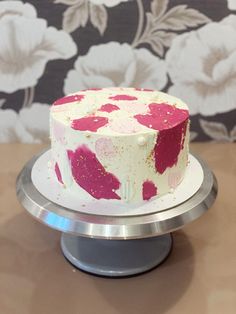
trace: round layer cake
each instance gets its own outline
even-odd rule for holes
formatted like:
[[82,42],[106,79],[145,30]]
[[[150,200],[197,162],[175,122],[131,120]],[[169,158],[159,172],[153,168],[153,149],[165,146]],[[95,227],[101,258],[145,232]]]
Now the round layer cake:
[[183,178],[187,166],[188,158],[189,130],[189,113],[187,105],[180,100],[161,92],[146,89],[128,88],[105,88],[84,90],[57,100],[50,109],[50,127],[53,165],[57,179],[65,188],[86,198],[104,199],[122,201],[130,203],[139,203],[157,197],[174,190]]

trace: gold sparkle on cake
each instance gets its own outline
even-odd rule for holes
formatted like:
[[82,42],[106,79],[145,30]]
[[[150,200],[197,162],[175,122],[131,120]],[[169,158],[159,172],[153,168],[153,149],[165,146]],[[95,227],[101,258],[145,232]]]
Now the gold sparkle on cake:
[[145,162],[148,166],[148,167],[152,168],[153,166],[153,160],[154,162],[153,156],[154,152],[153,149],[147,157],[145,161]]

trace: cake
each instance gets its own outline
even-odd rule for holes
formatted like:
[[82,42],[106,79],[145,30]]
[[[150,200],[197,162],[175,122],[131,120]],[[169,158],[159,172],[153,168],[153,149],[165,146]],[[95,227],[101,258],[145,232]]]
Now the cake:
[[76,193],[84,198],[111,200],[124,203],[136,204],[152,200],[174,190],[184,177],[188,161],[189,129],[189,113],[187,105],[179,99],[158,91],[134,88],[118,88],[93,89],[83,90],[62,98],[54,102],[50,110],[50,129],[52,160],[55,176],[60,184],[72,193]]

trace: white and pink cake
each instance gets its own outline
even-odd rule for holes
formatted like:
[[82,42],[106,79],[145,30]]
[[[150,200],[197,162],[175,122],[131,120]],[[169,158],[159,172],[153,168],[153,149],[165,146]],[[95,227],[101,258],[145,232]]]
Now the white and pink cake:
[[189,113],[187,105],[180,100],[161,92],[146,89],[124,88],[106,88],[102,89],[92,89],[81,91],[57,100],[50,109],[50,129],[52,148],[52,159],[57,179],[64,187],[74,193],[90,198],[115,200],[132,204],[146,201],[165,194],[176,188],[183,178],[186,170],[188,159],[189,131]]

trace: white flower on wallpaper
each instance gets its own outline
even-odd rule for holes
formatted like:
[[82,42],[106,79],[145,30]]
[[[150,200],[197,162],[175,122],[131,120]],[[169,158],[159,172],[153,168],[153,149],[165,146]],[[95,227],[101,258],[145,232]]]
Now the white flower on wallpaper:
[[[33,138],[34,142],[47,142],[49,139],[49,116],[50,106],[46,104],[37,103],[33,103],[31,107],[29,108],[24,108],[20,110],[19,115],[19,120],[28,134]],[[26,142],[26,139],[23,141]]]
[[77,48],[70,35],[65,32],[54,27],[48,27],[46,20],[36,17],[36,12],[33,6],[29,4],[24,4],[19,1],[0,1],[0,32],[1,36],[0,45],[0,91],[10,93],[29,87],[36,85],[39,78],[43,75],[47,62],[51,60],[71,58],[77,51]]
[[49,105],[45,104],[34,103],[30,108],[24,108],[20,110],[19,115],[11,109],[0,109],[0,143],[12,142],[35,143],[39,143],[43,142],[48,141],[49,135]]
[[231,14],[229,15],[223,19],[220,23],[223,25],[229,26],[235,30],[236,32],[236,15]]
[[121,3],[122,2],[127,2],[132,0],[90,0],[90,2],[96,5],[104,5],[108,7],[113,7]]
[[22,141],[31,142],[32,142],[32,138],[25,129],[19,120],[18,114],[13,110],[12,109],[8,109],[4,110],[0,109],[0,122],[1,120],[0,127],[0,143],[14,142],[18,142],[21,138],[25,140]]
[[201,114],[207,116],[227,112],[236,108],[236,16],[232,15],[217,23],[210,23],[199,29],[176,37],[166,57],[167,67],[173,85],[169,89],[169,93],[183,99],[189,105],[191,114]]
[[23,3],[20,1],[1,1],[0,4],[0,20],[5,19],[13,18],[18,16],[22,16],[30,18],[35,18],[37,17],[37,13],[35,9],[31,4],[27,3]]
[[69,71],[64,86],[64,92],[67,94],[78,90],[95,87],[122,86],[130,86],[154,89],[163,89],[167,82],[166,68],[164,61],[153,55],[151,52],[144,48],[138,49],[134,49],[128,44],[122,44],[115,42],[109,42],[109,43],[92,46],[88,51],[87,55],[78,57],[75,63],[75,68]]
[[227,0],[228,6],[229,9],[232,10],[236,10],[236,0]]

